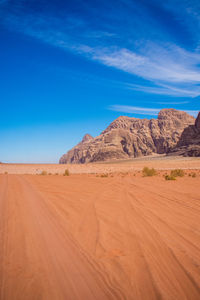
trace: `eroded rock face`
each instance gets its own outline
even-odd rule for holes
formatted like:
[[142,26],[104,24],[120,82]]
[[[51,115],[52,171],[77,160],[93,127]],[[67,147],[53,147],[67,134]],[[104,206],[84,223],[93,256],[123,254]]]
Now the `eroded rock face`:
[[87,142],[93,139],[93,137],[89,134],[85,134],[82,140],[82,143]]
[[195,126],[198,131],[200,131],[200,111],[195,121]]
[[179,140],[176,146],[170,150],[170,154],[174,155],[193,156],[200,156],[200,111],[195,121],[195,124],[190,126],[186,127],[181,135]]
[[184,129],[189,125],[194,124],[195,120],[193,117],[184,112],[173,109],[164,109],[160,111],[157,119],[141,119],[122,116],[118,118],[114,121],[98,136],[94,138],[90,136],[86,135],[80,143],[61,157],[60,163],[86,163],[90,162],[132,158],[142,156],[149,155],[155,153],[166,153],[170,149],[176,145]]

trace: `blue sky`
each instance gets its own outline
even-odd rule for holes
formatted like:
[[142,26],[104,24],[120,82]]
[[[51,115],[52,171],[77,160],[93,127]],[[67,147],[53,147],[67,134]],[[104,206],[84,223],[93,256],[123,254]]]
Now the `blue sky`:
[[108,0],[74,1],[18,0],[0,0],[0,95],[1,107],[0,130],[0,162],[57,162],[60,156],[81,140],[85,132],[96,136],[112,121],[120,115],[151,118],[156,117],[159,110],[163,108],[174,108],[186,111],[195,116],[200,108],[200,2],[196,0]]

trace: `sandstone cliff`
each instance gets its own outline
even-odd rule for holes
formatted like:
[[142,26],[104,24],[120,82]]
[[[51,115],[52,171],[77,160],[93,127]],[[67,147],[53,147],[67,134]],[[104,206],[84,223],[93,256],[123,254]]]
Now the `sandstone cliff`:
[[185,128],[176,146],[170,150],[170,154],[174,155],[193,156],[200,156],[200,111],[194,125],[191,125]]
[[184,129],[189,125],[194,124],[195,119],[191,116],[184,112],[173,109],[164,109],[159,112],[157,119],[141,119],[122,116],[113,121],[99,136],[93,138],[87,134],[80,143],[62,156],[59,162],[62,163],[84,163],[117,159],[125,159],[148,155],[155,153],[166,153],[170,149],[176,145]]

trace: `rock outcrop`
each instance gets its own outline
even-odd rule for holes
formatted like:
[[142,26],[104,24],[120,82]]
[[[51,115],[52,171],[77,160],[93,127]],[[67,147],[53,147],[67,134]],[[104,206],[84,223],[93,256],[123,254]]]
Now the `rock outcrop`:
[[184,112],[173,109],[164,109],[159,112],[157,119],[141,119],[122,116],[113,121],[99,136],[93,138],[87,134],[80,143],[61,157],[59,163],[84,163],[109,160],[134,158],[135,157],[150,155],[154,153],[158,153],[162,154],[167,152],[176,145],[184,129],[189,125],[194,124],[195,120],[193,117]]
[[174,148],[171,149],[169,154],[174,155],[193,156],[200,156],[200,112],[199,112],[194,125],[191,125],[185,128],[177,144]]

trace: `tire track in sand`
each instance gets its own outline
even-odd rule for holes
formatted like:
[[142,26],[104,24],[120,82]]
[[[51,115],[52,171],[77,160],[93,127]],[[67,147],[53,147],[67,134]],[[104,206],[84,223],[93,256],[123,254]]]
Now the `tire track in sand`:
[[22,177],[9,175],[10,184],[8,194],[4,200],[6,203],[7,209],[0,216],[6,221],[9,213],[9,219],[8,226],[5,228],[7,239],[4,239],[0,249],[5,248],[3,259],[3,269],[1,269],[2,284],[1,289],[1,300],[45,299],[101,299],[122,299],[122,295],[117,296],[116,291],[112,294],[110,289],[98,274],[85,259],[81,253],[67,237],[60,226],[55,217],[50,211],[42,198],[32,186],[25,181]]

